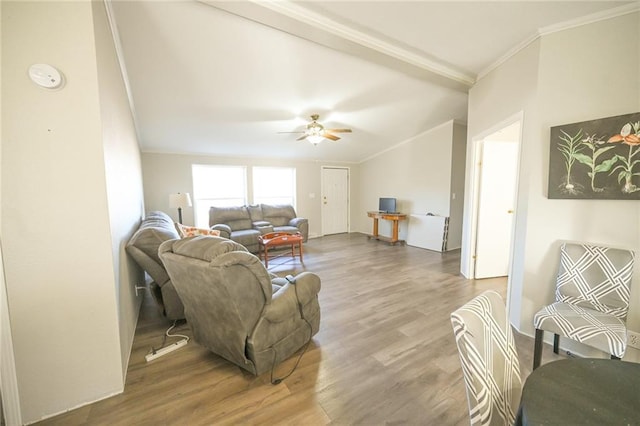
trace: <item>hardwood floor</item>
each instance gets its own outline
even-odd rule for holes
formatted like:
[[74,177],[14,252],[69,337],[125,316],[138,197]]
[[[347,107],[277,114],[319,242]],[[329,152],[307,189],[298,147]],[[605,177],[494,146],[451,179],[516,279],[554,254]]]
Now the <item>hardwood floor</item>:
[[[285,256],[270,263],[271,271],[282,276],[308,270],[317,273],[322,278],[322,289],[319,296],[322,315],[320,332],[315,336],[294,373],[279,385],[271,385],[269,373],[255,377],[190,341],[187,346],[149,363],[144,358],[152,346],[160,346],[163,334],[170,324],[160,316],[149,294],[145,299],[135,336],[124,393],[41,422],[41,425],[191,425],[232,424],[349,425],[407,424],[469,425],[463,378],[449,317],[451,312],[484,290],[495,289],[505,297],[507,279],[466,280],[459,273],[460,252],[441,253],[405,246],[391,246],[368,239],[362,234],[343,234],[310,240],[304,247],[304,264]],[[529,337],[517,335],[523,378],[530,372],[533,343]],[[297,354],[276,368],[275,378],[286,374],[295,364]],[[190,335],[188,325],[183,325],[175,332]]]

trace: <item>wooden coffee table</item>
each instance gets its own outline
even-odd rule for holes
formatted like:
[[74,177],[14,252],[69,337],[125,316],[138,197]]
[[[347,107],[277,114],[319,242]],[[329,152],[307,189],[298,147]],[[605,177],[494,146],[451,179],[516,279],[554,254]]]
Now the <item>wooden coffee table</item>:
[[[264,259],[265,268],[268,268],[269,254],[268,255],[269,248],[284,246],[291,246],[291,255],[294,259],[296,255],[295,250],[296,244],[298,247],[298,255],[302,263],[303,261],[303,249],[302,245],[303,237],[299,232],[294,234],[282,232],[273,232],[262,235],[258,237],[259,249],[259,255],[260,259]],[[272,258],[279,257],[282,255],[272,256]]]

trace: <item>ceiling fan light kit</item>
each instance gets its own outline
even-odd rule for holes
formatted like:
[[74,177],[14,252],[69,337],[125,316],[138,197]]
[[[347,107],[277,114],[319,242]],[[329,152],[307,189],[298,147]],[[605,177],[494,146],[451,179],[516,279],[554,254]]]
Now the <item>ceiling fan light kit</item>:
[[308,134],[307,139],[311,144],[316,145],[320,143],[324,140],[324,137],[320,135],[309,135]]
[[323,133],[324,135],[324,127],[316,121],[319,117],[317,114],[311,116],[313,122],[307,125],[305,132],[306,138],[314,145],[320,144],[324,138]]
[[325,139],[336,141],[340,139],[339,137],[332,134],[331,132],[338,132],[349,133],[353,131],[350,129],[325,129],[324,126],[317,122],[319,118],[318,114],[311,115],[312,122],[307,125],[305,131],[293,132],[279,132],[282,133],[303,133],[303,135],[296,140],[302,140],[307,139],[312,145],[317,145]]

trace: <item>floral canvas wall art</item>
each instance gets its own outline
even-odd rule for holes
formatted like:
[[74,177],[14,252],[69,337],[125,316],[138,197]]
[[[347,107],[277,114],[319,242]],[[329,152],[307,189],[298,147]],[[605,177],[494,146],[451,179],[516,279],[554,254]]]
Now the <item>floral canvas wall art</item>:
[[617,199],[640,200],[640,112],[629,114],[551,127],[550,138],[549,177],[548,197],[554,199]]

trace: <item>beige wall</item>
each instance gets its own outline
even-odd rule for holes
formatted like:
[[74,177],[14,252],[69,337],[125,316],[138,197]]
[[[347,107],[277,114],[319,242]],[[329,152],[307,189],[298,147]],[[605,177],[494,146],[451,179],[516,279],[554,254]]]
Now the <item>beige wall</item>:
[[520,155],[522,165],[519,176],[514,238],[513,259],[510,281],[512,299],[509,302],[512,323],[517,327],[520,322],[519,318],[525,257],[523,241],[526,239],[527,201],[529,190],[528,178],[531,161],[527,156],[527,145],[540,143],[539,129],[537,125],[537,99],[539,40],[532,43],[502,65],[484,77],[469,91],[469,110],[465,183],[465,193],[463,227],[463,241],[461,255],[462,274],[466,274],[464,266],[470,263],[474,248],[471,239],[474,216],[472,211],[471,200],[473,196],[472,177],[475,147],[473,143],[474,138],[484,133],[497,124],[512,117],[522,111],[524,118],[522,129],[522,143]]
[[453,127],[452,152],[451,185],[450,204],[451,202],[450,213],[449,233],[448,237],[447,250],[459,249],[461,247],[463,219],[465,176],[465,165],[467,141],[467,127],[456,123]]
[[[3,260],[1,226],[0,227],[0,373],[1,405],[0,414],[8,425],[21,424],[22,420],[20,411],[19,398],[17,379],[15,371],[15,361],[13,343],[11,335],[11,329]],[[2,199],[2,172],[2,150],[0,144],[0,204]],[[0,7],[0,35],[2,26],[2,7]],[[2,119],[0,118],[0,136],[2,133]],[[2,68],[2,55],[0,55],[0,71]],[[2,116],[2,102],[0,102],[0,117]],[[0,94],[2,91],[2,80],[0,77]],[[0,207],[0,225],[2,210]]]
[[[194,164],[235,165],[251,167],[256,166],[266,166],[295,167],[297,180],[297,212],[300,217],[306,217],[309,221],[309,232],[311,237],[321,236],[321,166],[337,166],[352,167],[348,165],[333,163],[323,163],[312,161],[299,161],[264,159],[246,157],[236,158],[194,155],[142,153],[142,161],[146,211],[160,210],[170,214],[177,222],[178,216],[177,210],[169,207],[169,193],[188,192],[193,196],[193,188],[191,167]],[[194,224],[193,208],[185,208],[183,212],[183,224]]]
[[[130,155],[136,149],[122,94],[111,93],[102,105],[99,94],[122,91],[122,86],[118,79],[101,3],[81,2],[2,2],[2,176],[1,229],[8,299],[23,423],[29,423],[122,391],[127,358],[135,317],[129,282],[130,275],[120,258],[121,247],[140,212],[140,166]],[[55,90],[42,89],[29,80],[27,70],[33,63],[48,63],[60,69],[66,77],[65,87]],[[126,200],[117,198],[122,191]]]
[[[541,45],[539,83],[539,110],[541,138],[545,143],[537,153],[543,167],[531,170],[532,191],[529,200],[531,206],[526,247],[528,263],[525,268],[522,321],[524,330],[532,331],[531,319],[534,312],[553,298],[554,272],[542,267],[556,255],[561,240],[587,241],[639,250],[638,223],[640,203],[631,201],[580,201],[550,200],[546,198],[550,126],[640,111],[640,97],[619,95],[637,93],[640,85],[640,57],[628,52],[637,52],[640,41],[640,13],[635,13],[543,37]],[[632,287],[630,312],[628,322],[630,329],[640,332],[640,288]],[[534,232],[549,223],[553,223],[553,234]],[[546,284],[540,289],[528,284],[540,279]],[[634,283],[640,283],[640,268],[635,268]],[[640,355],[636,350],[631,350],[629,356],[636,358]],[[576,347],[575,351],[586,353],[586,349]],[[590,66],[575,66],[584,62]],[[547,272],[541,278],[540,270]],[[610,31],[616,27],[620,31]]]
[[107,195],[113,265],[118,312],[123,379],[126,373],[140,307],[142,300],[142,293],[136,298],[135,291],[135,284],[143,284],[143,273],[125,253],[124,246],[137,227],[144,213],[141,162],[135,128],[130,110],[126,91],[105,9],[104,2],[92,2],[96,45],[99,93]]
[[[466,136],[459,137],[464,133],[465,127],[450,121],[417,136],[361,163],[357,174],[359,181],[358,186],[354,185],[354,204],[352,210],[352,231],[371,233],[372,227],[371,219],[367,218],[366,211],[377,210],[379,197],[397,197],[399,211],[408,214],[424,214],[430,212],[436,215],[462,217],[462,204],[455,206],[460,209],[453,212],[451,200],[452,185],[457,186],[459,193],[464,189],[460,181],[452,176],[454,160],[461,160],[464,164],[464,152],[460,152],[460,145],[466,145]],[[381,235],[391,235],[391,223],[382,220],[379,225]],[[409,228],[408,220],[400,223],[400,239],[407,239]],[[451,247],[460,247],[459,230],[453,233],[453,237],[459,239],[451,242]],[[463,179],[464,170],[460,168],[460,179]],[[454,132],[459,138],[454,145]],[[457,226],[461,229],[461,221],[457,220]]]
[[[637,202],[594,200],[551,200],[547,198],[547,182],[550,126],[640,111],[640,98],[636,96],[640,82],[639,56],[629,52],[637,52],[640,38],[639,13],[634,13],[544,36],[478,82],[470,92],[469,121],[469,138],[519,111],[524,111],[523,136],[518,200],[516,211],[515,257],[511,279],[510,317],[516,327],[528,334],[533,333],[532,319],[536,311],[553,300],[554,279],[558,264],[557,255],[561,241],[584,241],[639,250],[640,246],[638,219],[640,208]],[[629,325],[632,330],[640,330],[640,292],[636,286],[632,290],[632,298]],[[640,283],[640,268],[635,268],[634,283]],[[594,354],[585,347],[575,347],[574,351]],[[637,358],[637,351],[630,350],[628,357]]]

